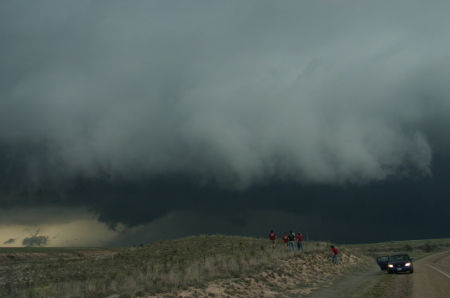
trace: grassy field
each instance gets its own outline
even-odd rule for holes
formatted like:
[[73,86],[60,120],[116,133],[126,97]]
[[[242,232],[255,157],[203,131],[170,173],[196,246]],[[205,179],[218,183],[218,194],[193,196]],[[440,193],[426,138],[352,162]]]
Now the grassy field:
[[204,290],[214,283],[231,297],[248,295],[250,287],[261,292],[276,293],[272,296],[284,297],[309,293],[309,289],[317,288],[331,282],[333,275],[343,274],[353,266],[358,266],[365,262],[372,262],[376,256],[398,252],[409,252],[416,258],[440,250],[449,250],[450,240],[391,241],[385,243],[339,246],[343,254],[343,267],[333,268],[329,255],[329,243],[319,242],[311,242],[307,243],[305,252],[292,254],[280,242],[276,249],[270,249],[268,240],[262,239],[216,235],[201,235],[174,240],[157,242],[140,247],[128,248],[0,248],[0,297],[107,297],[113,295],[117,297],[177,297],[183,292],[189,292],[191,297],[215,296],[214,292]]
[[[270,249],[268,240],[262,239],[216,235],[212,236],[202,235],[169,241],[162,241],[139,247],[124,249],[108,249],[104,248],[88,249],[56,248],[26,248],[4,249],[1,255],[2,261],[0,269],[0,295],[6,297],[106,297],[117,293],[121,297],[141,297],[163,293],[169,294],[192,288],[204,288],[208,282],[220,279],[246,278],[268,270],[277,271],[282,260],[287,260],[294,256],[280,243],[276,249]],[[305,255],[319,255],[328,250],[328,243],[311,242]],[[277,273],[273,273],[276,280]]]

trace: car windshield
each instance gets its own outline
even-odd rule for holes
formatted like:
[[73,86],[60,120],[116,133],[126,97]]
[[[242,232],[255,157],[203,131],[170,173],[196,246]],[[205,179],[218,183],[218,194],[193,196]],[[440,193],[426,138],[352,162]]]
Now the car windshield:
[[410,259],[408,255],[394,255],[390,257],[390,260],[393,261],[397,261],[408,260]]

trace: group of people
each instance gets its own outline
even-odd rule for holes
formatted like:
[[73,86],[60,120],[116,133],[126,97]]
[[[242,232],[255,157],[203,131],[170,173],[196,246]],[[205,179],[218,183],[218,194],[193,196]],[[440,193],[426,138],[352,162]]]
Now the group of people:
[[[283,241],[285,245],[289,247],[290,251],[294,252],[296,251],[295,246],[295,241],[297,241],[297,247],[299,251],[304,250],[303,245],[303,235],[299,231],[297,237],[291,230],[290,233],[285,232],[283,236]],[[276,234],[272,229],[269,234],[269,238],[271,241],[271,247],[275,249],[277,235]]]
[[[297,241],[297,247],[298,251],[303,250],[304,250],[303,243],[303,236],[301,232],[298,232],[297,237],[294,232],[290,231],[289,234],[286,231],[283,236],[283,240],[284,244],[288,247],[291,252],[295,252],[296,251],[295,246],[295,241]],[[331,250],[333,254],[332,257],[333,261],[338,265],[340,265],[339,257],[339,253],[338,249],[333,246],[331,246]],[[276,234],[272,229],[269,234],[269,238],[271,242],[271,247],[275,249],[277,236]]]

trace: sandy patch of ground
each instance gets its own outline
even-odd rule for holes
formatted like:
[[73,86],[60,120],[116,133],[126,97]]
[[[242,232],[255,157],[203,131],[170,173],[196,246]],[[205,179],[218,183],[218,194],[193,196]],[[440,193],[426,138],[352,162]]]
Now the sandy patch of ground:
[[259,297],[266,298],[279,297],[306,296],[315,290],[322,287],[326,287],[332,284],[334,280],[362,262],[368,262],[367,258],[357,256],[353,254],[343,254],[341,260],[342,265],[338,266],[332,262],[330,254],[326,253],[319,253],[309,254],[301,252],[295,257],[273,265],[260,272],[256,272],[246,277],[209,282],[204,288],[189,288],[186,290],[146,297],[156,297],[160,298],[165,297]]

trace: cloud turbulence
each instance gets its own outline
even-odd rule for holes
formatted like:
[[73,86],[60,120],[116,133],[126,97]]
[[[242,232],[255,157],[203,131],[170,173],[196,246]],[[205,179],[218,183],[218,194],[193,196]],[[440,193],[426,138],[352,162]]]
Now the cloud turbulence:
[[[424,223],[412,237],[426,237],[440,220],[433,220],[431,215],[449,210],[448,200],[444,197],[450,149],[448,132],[450,105],[448,80],[450,72],[450,41],[447,37],[449,3],[438,1],[427,3],[416,1],[336,1],[276,3],[269,1],[223,2],[189,1],[96,2],[92,1],[46,1],[42,2],[8,1],[0,3],[0,179],[0,208],[30,215],[22,222],[12,219],[8,224],[39,226],[57,214],[45,210],[84,210],[118,233],[108,244],[150,241],[199,233],[229,233],[264,237],[268,229],[286,230],[307,228],[314,235],[347,242],[370,241],[368,231],[376,234],[387,227],[379,213],[389,206],[404,205]],[[374,241],[406,237],[394,228],[389,235],[378,235]],[[337,235],[331,224],[343,229],[342,235]],[[393,219],[392,226],[401,227],[405,224]],[[439,211],[425,205],[432,201]],[[433,231],[431,236],[446,236]],[[54,219],[54,226],[63,221]]]

